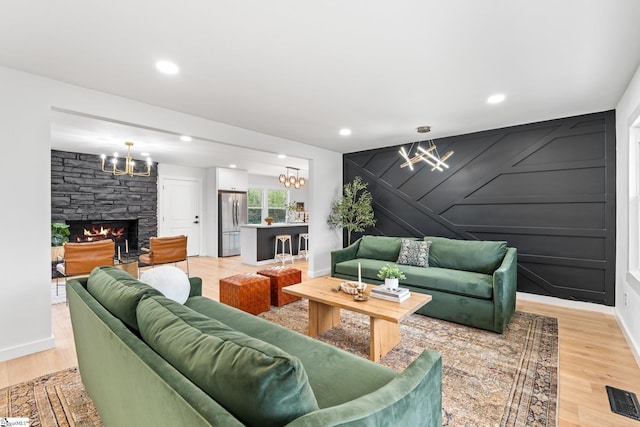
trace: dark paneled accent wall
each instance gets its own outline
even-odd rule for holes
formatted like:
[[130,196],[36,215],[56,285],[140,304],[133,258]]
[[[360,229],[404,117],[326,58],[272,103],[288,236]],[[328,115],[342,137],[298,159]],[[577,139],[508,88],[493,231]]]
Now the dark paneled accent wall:
[[51,150],[51,222],[63,222],[71,220],[138,220],[138,246],[148,246],[150,236],[157,236],[157,164],[153,164],[150,177],[115,176],[101,171],[101,160],[99,156],[94,155]]
[[615,111],[603,112],[434,140],[441,155],[452,149],[454,154],[448,161],[450,168],[442,172],[434,171],[425,163],[417,165],[414,172],[399,166],[403,161],[398,154],[399,146],[348,154],[344,154],[344,178],[346,183],[359,175],[366,181],[373,196],[377,225],[366,233],[393,236],[419,236],[430,235],[471,240],[504,240],[518,249],[518,291],[609,305],[614,305],[615,298]]

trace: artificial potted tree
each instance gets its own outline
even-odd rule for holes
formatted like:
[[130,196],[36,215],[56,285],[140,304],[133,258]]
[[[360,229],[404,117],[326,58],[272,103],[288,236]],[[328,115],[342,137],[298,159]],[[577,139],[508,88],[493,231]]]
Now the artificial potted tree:
[[356,176],[352,182],[348,183],[343,186],[343,194],[332,203],[331,210],[327,222],[331,228],[347,229],[347,245],[351,245],[351,238],[352,232],[363,232],[368,227],[375,225],[376,221],[372,206],[372,195],[367,189],[368,183],[363,182],[361,176]]
[[62,223],[51,223],[51,261],[57,261],[63,258],[64,254],[64,243],[68,243],[70,233],[69,229],[69,225]]
[[399,280],[404,280],[407,278],[397,265],[385,264],[379,271],[377,275],[378,278],[385,281],[385,287],[389,289],[397,289],[399,285]]

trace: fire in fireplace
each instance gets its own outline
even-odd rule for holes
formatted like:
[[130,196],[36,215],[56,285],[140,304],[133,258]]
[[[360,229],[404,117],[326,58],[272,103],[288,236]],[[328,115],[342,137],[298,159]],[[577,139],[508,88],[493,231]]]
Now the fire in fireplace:
[[138,220],[111,220],[107,221],[103,220],[73,220],[65,222],[69,225],[70,237],[69,242],[89,242],[110,239],[115,242],[116,248],[120,248],[120,252],[134,252],[138,250]]
[[83,228],[83,236],[76,236],[76,242],[91,241],[97,241],[107,239],[111,239],[115,241],[120,240],[124,234],[125,227],[109,227],[99,226],[99,230],[97,226],[91,226],[90,229]]

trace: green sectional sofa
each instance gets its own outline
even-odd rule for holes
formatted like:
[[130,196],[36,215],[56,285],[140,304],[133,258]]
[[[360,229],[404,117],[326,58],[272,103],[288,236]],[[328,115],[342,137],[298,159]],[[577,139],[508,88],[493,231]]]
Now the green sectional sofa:
[[[502,333],[509,322],[515,310],[517,279],[517,253],[515,248],[507,247],[506,242],[490,241],[469,241],[427,236],[421,239],[365,235],[349,246],[331,253],[331,276],[350,280],[357,280],[359,263],[363,282],[381,284],[376,274],[383,265],[396,263],[405,274],[407,279],[400,281],[400,286],[408,288],[414,292],[426,293],[433,297],[432,301],[417,311],[421,314],[491,331]],[[406,250],[401,258],[401,246],[411,247],[420,245],[423,255],[427,256],[422,264],[414,259],[417,251]],[[415,261],[410,265],[397,263],[407,259]]]
[[113,267],[98,267],[86,278],[68,280],[67,293],[81,378],[99,413],[105,426],[268,426],[441,426],[442,370],[440,353],[426,350],[401,373],[218,302],[201,296],[202,284],[200,278],[190,277],[191,293],[184,305],[166,298],[158,291]]

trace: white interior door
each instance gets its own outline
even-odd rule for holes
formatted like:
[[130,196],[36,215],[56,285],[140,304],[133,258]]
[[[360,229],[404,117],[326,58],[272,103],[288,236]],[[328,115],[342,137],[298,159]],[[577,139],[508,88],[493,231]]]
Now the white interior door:
[[198,180],[194,180],[174,178],[164,178],[162,184],[162,223],[161,232],[163,236],[185,235],[188,236],[187,245],[187,252],[188,256],[192,256],[199,255],[200,247],[201,224],[200,195],[201,184]]

